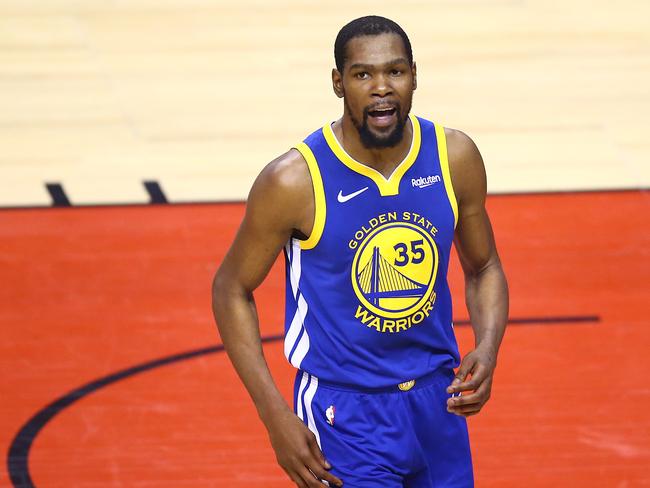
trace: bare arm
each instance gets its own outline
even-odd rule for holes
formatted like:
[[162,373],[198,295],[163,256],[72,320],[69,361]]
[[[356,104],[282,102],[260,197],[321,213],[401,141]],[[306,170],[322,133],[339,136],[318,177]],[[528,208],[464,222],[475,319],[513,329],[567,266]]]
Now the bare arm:
[[472,392],[463,396],[450,399],[448,403],[449,410],[457,414],[467,416],[478,413],[489,398],[498,351],[504,334],[508,315],[508,287],[497,251],[490,222],[485,208],[486,188],[486,175],[481,155],[472,140],[462,132],[447,129],[447,134],[450,169],[458,204],[459,216],[455,239],[456,246],[465,277],[466,302],[475,336],[475,349],[464,357],[455,379],[449,389],[449,393]]
[[263,353],[253,292],[263,281],[284,245],[292,235],[308,235],[313,225],[313,196],[310,177],[306,164],[298,152],[292,150],[269,164],[258,177],[250,192],[245,216],[238,232],[213,281],[212,295],[213,311],[223,343],[230,359],[249,393],[268,432],[279,463],[299,488],[325,486],[313,475],[339,486],[340,481],[325,470],[330,468],[318,447],[315,437],[293,413],[284,400],[271,375]]

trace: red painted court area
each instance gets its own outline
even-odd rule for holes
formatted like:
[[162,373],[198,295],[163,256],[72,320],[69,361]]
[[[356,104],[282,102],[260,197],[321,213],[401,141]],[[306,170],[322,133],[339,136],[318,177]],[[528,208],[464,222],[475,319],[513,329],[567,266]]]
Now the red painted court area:
[[[276,464],[263,427],[224,353],[216,351],[158,366],[117,380],[67,404],[32,434],[28,458],[6,460],[15,435],[42,408],[84,384],[148,361],[220,344],[210,311],[210,280],[237,228],[244,208],[241,204],[20,210],[0,210],[0,333],[0,442],[4,458],[0,472],[0,486],[10,486],[9,464],[15,477],[28,472],[37,487],[286,487],[291,485]],[[511,289],[511,318],[573,318],[597,316],[599,321],[511,324],[499,358],[493,396],[483,412],[469,421],[478,487],[650,487],[650,388],[648,381],[650,330],[646,311],[650,298],[650,196],[643,192],[491,196],[489,208]],[[282,265],[279,261],[256,297],[264,336],[278,335],[282,330],[283,296]],[[292,371],[282,356],[280,341],[265,344],[266,356],[286,398],[290,398]],[[451,276],[458,320],[466,319],[459,268],[455,263]],[[470,327],[456,327],[463,352],[473,343]]]

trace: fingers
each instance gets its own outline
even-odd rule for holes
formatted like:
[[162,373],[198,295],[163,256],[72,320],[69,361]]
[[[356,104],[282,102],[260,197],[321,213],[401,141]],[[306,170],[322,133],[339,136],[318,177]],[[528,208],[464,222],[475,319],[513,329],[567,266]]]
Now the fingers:
[[479,413],[484,405],[485,404],[473,404],[471,405],[465,405],[460,407],[456,407],[455,409],[449,411],[454,414],[460,416],[464,417],[468,417]]
[[[448,393],[456,393],[464,391],[475,391],[488,376],[489,370],[486,366],[473,360],[468,360],[467,362],[463,362],[450,386],[446,389]],[[470,380],[467,379],[468,375],[471,375]]]
[[298,488],[321,488],[326,485],[316,478],[314,474],[308,469],[305,466],[294,471],[288,470],[286,471],[289,476]]
[[317,463],[306,463],[312,473],[319,479],[327,481],[331,485],[339,487],[343,484],[341,480],[326,470],[331,469],[331,466],[324,456],[318,445],[315,437],[312,437],[309,442],[309,446],[313,457]]
[[296,457],[290,465],[285,467],[285,470],[289,476],[299,488],[321,488],[324,486],[332,486],[339,487],[343,486],[343,481],[327,471],[331,466],[324,457],[314,436],[310,435],[307,441],[307,448],[302,453]]
[[288,473],[296,485],[300,488],[323,488],[323,486],[335,486],[339,487],[343,485],[340,480],[321,468],[317,466],[316,471],[320,470],[321,474],[316,473],[310,468],[304,466],[292,473]]
[[453,393],[461,391],[464,391],[459,388],[464,384],[467,377],[471,372],[475,365],[475,361],[472,355],[470,354],[464,357],[454,379],[450,385],[447,389],[447,393]]
[[460,396],[452,397],[447,400],[447,408],[448,412],[464,416],[468,416],[478,413],[490,397],[491,389],[491,380],[482,382],[479,387],[472,393]]
[[[341,487],[344,483],[338,478],[324,469],[320,464],[308,465],[309,471],[315,479],[319,480],[323,480],[329,483],[330,486]],[[314,486],[322,486],[322,484],[318,484]]]
[[296,473],[294,473],[287,471],[287,473],[291,479],[296,485],[299,488],[307,488],[308,485],[306,483],[301,476]]
[[269,424],[269,434],[276,457],[278,463],[296,485],[300,488],[321,488],[325,486],[343,486],[343,481],[327,471],[332,468],[321,451],[315,436],[300,419],[291,413],[277,422]]
[[306,488],[309,486],[305,483],[307,483],[300,474],[296,471],[291,469],[285,468],[284,469],[285,471],[289,477],[295,484],[298,488]]
[[489,376],[489,371],[484,365],[478,364],[473,372],[472,371],[471,379],[467,380],[456,387],[458,392],[465,391],[476,391],[485,381]]
[[309,447],[312,454],[321,465],[325,469],[331,469],[331,466],[324,456],[318,445],[318,444],[314,436],[312,436],[309,441]]

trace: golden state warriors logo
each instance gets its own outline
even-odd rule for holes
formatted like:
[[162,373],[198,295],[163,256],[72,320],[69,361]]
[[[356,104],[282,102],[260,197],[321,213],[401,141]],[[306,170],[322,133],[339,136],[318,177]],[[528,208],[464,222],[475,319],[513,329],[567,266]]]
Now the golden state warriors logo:
[[[428,220],[410,212],[403,212],[401,216],[404,221],[390,219],[391,214],[385,214],[369,222],[370,229],[364,226],[363,238],[352,242],[350,247],[356,249],[351,272],[352,287],[360,303],[355,316],[360,322],[381,332],[398,332],[409,328],[423,321],[431,312],[435,298],[433,288],[438,267],[438,250],[432,237],[438,231]],[[356,237],[360,237],[358,231]]]

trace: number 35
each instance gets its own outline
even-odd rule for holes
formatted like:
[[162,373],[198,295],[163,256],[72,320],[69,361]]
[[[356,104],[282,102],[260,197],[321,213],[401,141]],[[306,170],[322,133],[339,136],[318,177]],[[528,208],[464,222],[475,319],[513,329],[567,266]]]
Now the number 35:
[[423,247],[424,242],[421,238],[420,240],[415,240],[410,242],[410,256],[408,252],[408,246],[404,243],[398,243],[394,245],[394,249],[397,251],[398,255],[395,260],[394,264],[397,266],[405,266],[410,262],[414,264],[420,264],[424,259],[425,255]]

